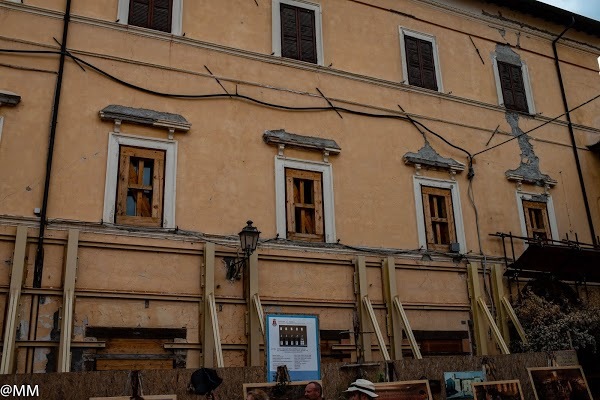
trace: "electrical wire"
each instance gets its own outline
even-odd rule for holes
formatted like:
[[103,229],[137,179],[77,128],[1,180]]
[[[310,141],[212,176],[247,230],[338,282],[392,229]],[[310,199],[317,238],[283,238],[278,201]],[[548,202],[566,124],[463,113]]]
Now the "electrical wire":
[[[158,96],[189,99],[211,99],[228,98],[244,100],[268,107],[273,108],[291,111],[310,111],[314,112],[329,111],[343,112],[348,114],[375,118],[383,118],[410,121],[414,124],[419,126],[438,138],[450,146],[465,153],[470,159],[471,155],[467,150],[459,146],[453,144],[441,135],[427,127],[422,123],[411,118],[405,115],[371,113],[337,106],[319,107],[302,107],[288,106],[267,102],[248,96],[237,93],[227,94],[186,94],[161,92],[145,88],[126,81],[117,77],[94,65],[76,56],[67,51],[65,55],[78,62],[87,66],[102,75],[120,84],[135,90]],[[42,54],[56,54],[60,55],[61,51],[41,50],[26,50],[0,49],[0,52],[17,53]]]
[[[503,145],[511,141],[534,131],[566,115],[568,113],[566,112],[559,115],[531,129],[509,139],[503,142],[497,144],[491,147],[475,153],[474,152],[473,157],[491,150]],[[569,110],[568,112],[576,111],[577,109],[586,105],[599,98],[600,98],[600,94],[599,94]]]

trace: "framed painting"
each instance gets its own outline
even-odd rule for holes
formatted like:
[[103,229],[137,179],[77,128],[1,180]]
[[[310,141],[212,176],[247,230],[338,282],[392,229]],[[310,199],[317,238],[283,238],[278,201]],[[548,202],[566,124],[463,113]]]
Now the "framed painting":
[[524,400],[521,386],[519,380],[506,380],[504,381],[499,381],[479,382],[473,383],[474,400]]
[[444,372],[444,380],[446,391],[446,399],[460,400],[469,399],[474,399],[473,384],[485,381],[485,376],[483,371],[461,371],[457,372]]
[[[269,400],[294,400],[303,399],[306,385],[312,381],[297,381],[293,382],[289,382],[285,384],[281,384],[272,382],[264,383],[247,383],[243,384],[243,399],[245,400],[249,392],[256,390],[260,390],[264,392],[268,395]],[[315,382],[322,384],[321,380],[315,380]]]
[[534,390],[536,400],[545,400],[549,399],[562,400],[591,400],[593,399],[581,366],[566,366],[562,367],[551,367],[527,368]]
[[376,383],[375,385],[378,396],[378,400],[433,400],[428,380],[416,380],[414,381],[402,381],[396,382]]

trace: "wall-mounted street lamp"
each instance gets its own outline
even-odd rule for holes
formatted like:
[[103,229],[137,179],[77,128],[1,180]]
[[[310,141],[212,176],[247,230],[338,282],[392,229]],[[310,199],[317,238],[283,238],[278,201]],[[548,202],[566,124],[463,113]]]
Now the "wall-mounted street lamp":
[[246,225],[239,233],[241,248],[243,252],[243,258],[237,257],[225,257],[224,259],[227,269],[226,278],[232,281],[241,279],[241,274],[244,266],[246,266],[250,256],[256,249],[260,232],[256,227],[252,226],[253,221],[248,220]]

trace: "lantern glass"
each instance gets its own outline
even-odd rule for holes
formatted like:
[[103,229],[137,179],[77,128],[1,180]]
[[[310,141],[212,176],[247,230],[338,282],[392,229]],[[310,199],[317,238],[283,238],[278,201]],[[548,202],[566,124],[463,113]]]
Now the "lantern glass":
[[260,233],[256,227],[252,226],[253,221],[247,221],[247,226],[244,227],[239,234],[241,246],[242,249],[245,253],[248,256],[253,253],[256,249]]

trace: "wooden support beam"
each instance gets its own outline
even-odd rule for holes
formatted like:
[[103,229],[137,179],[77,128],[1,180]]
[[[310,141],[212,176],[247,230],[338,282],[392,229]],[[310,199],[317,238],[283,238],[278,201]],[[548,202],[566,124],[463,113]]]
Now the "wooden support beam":
[[260,346],[263,336],[261,333],[261,326],[264,329],[262,318],[262,309],[259,314],[258,309],[255,305],[255,295],[258,300],[259,290],[258,257],[258,252],[255,251],[250,257],[247,267],[248,285],[248,296],[247,300],[248,318],[248,362],[249,366],[262,366],[263,364],[260,358]]
[[506,297],[503,297],[501,301],[503,307],[512,321],[523,343],[527,344],[528,340],[525,332],[514,310],[509,301]]
[[71,356],[71,339],[73,327],[74,302],[75,298],[75,286],[77,266],[77,259],[79,236],[79,231],[75,229],[70,229],[68,233],[68,239],[64,266],[63,279],[63,303],[62,318],[60,322],[60,338],[58,360],[58,372],[70,372]]
[[253,297],[253,303],[259,318],[261,332],[264,338],[265,334],[266,336],[265,328],[264,324],[265,324],[263,308],[262,307],[260,298],[257,292]]
[[501,305],[502,299],[505,295],[504,278],[503,274],[504,272],[504,265],[496,264],[491,267],[492,287],[493,300],[496,308],[496,322],[504,339],[505,342],[510,342],[510,337],[508,323],[508,317],[505,308]]
[[24,276],[27,235],[27,227],[18,225],[16,234],[10,282],[10,292],[6,312],[5,327],[2,356],[0,367],[0,374],[10,374],[14,372],[15,360],[15,348],[16,334],[19,316],[18,311],[19,303]]
[[397,295],[394,299],[394,304],[396,309],[400,315],[402,320],[403,325],[409,341],[409,343],[413,353],[413,357],[416,359],[422,359],[422,355],[413,333],[410,323],[403,307]]
[[355,292],[357,295],[357,308],[359,320],[359,343],[356,343],[358,351],[357,357],[359,362],[368,362],[372,361],[371,338],[370,330],[366,330],[369,323],[369,317],[367,312],[362,305],[362,301],[361,299],[368,295],[368,289],[366,265],[365,256],[357,256],[355,263]]
[[215,267],[215,244],[207,242],[204,248],[204,273],[202,274],[201,283],[204,290],[204,297],[201,303],[201,315],[200,315],[202,338],[202,366],[208,368],[214,368],[214,356],[215,347],[214,340],[213,323],[210,314],[210,308],[208,296],[214,293],[215,281],[214,277]]
[[213,293],[209,293],[208,298],[209,312],[212,324],[213,338],[215,352],[217,363],[217,368],[223,368],[224,366],[223,356],[220,337],[220,333],[218,324],[218,320],[214,295]]
[[477,356],[489,355],[488,348],[487,334],[484,322],[481,317],[480,313],[478,309],[477,300],[481,295],[481,287],[479,277],[478,264],[473,262],[467,265],[469,294],[471,306],[471,312],[473,323],[473,330],[477,352]]
[[371,303],[367,295],[362,298],[364,306],[370,319],[375,332],[380,350],[385,361],[391,361],[386,345],[384,340],[377,320]]
[[394,257],[389,257],[383,261],[383,284],[387,313],[388,323],[390,327],[390,331],[387,332],[390,339],[391,352],[394,360],[398,360],[402,359],[402,339],[403,325],[400,315],[394,311],[394,299],[398,296],[397,289],[395,265]]
[[494,320],[489,310],[487,305],[481,296],[477,300],[478,305],[480,309],[488,323],[492,331],[492,333],[503,355],[504,354],[511,354],[501,334],[499,329]]

